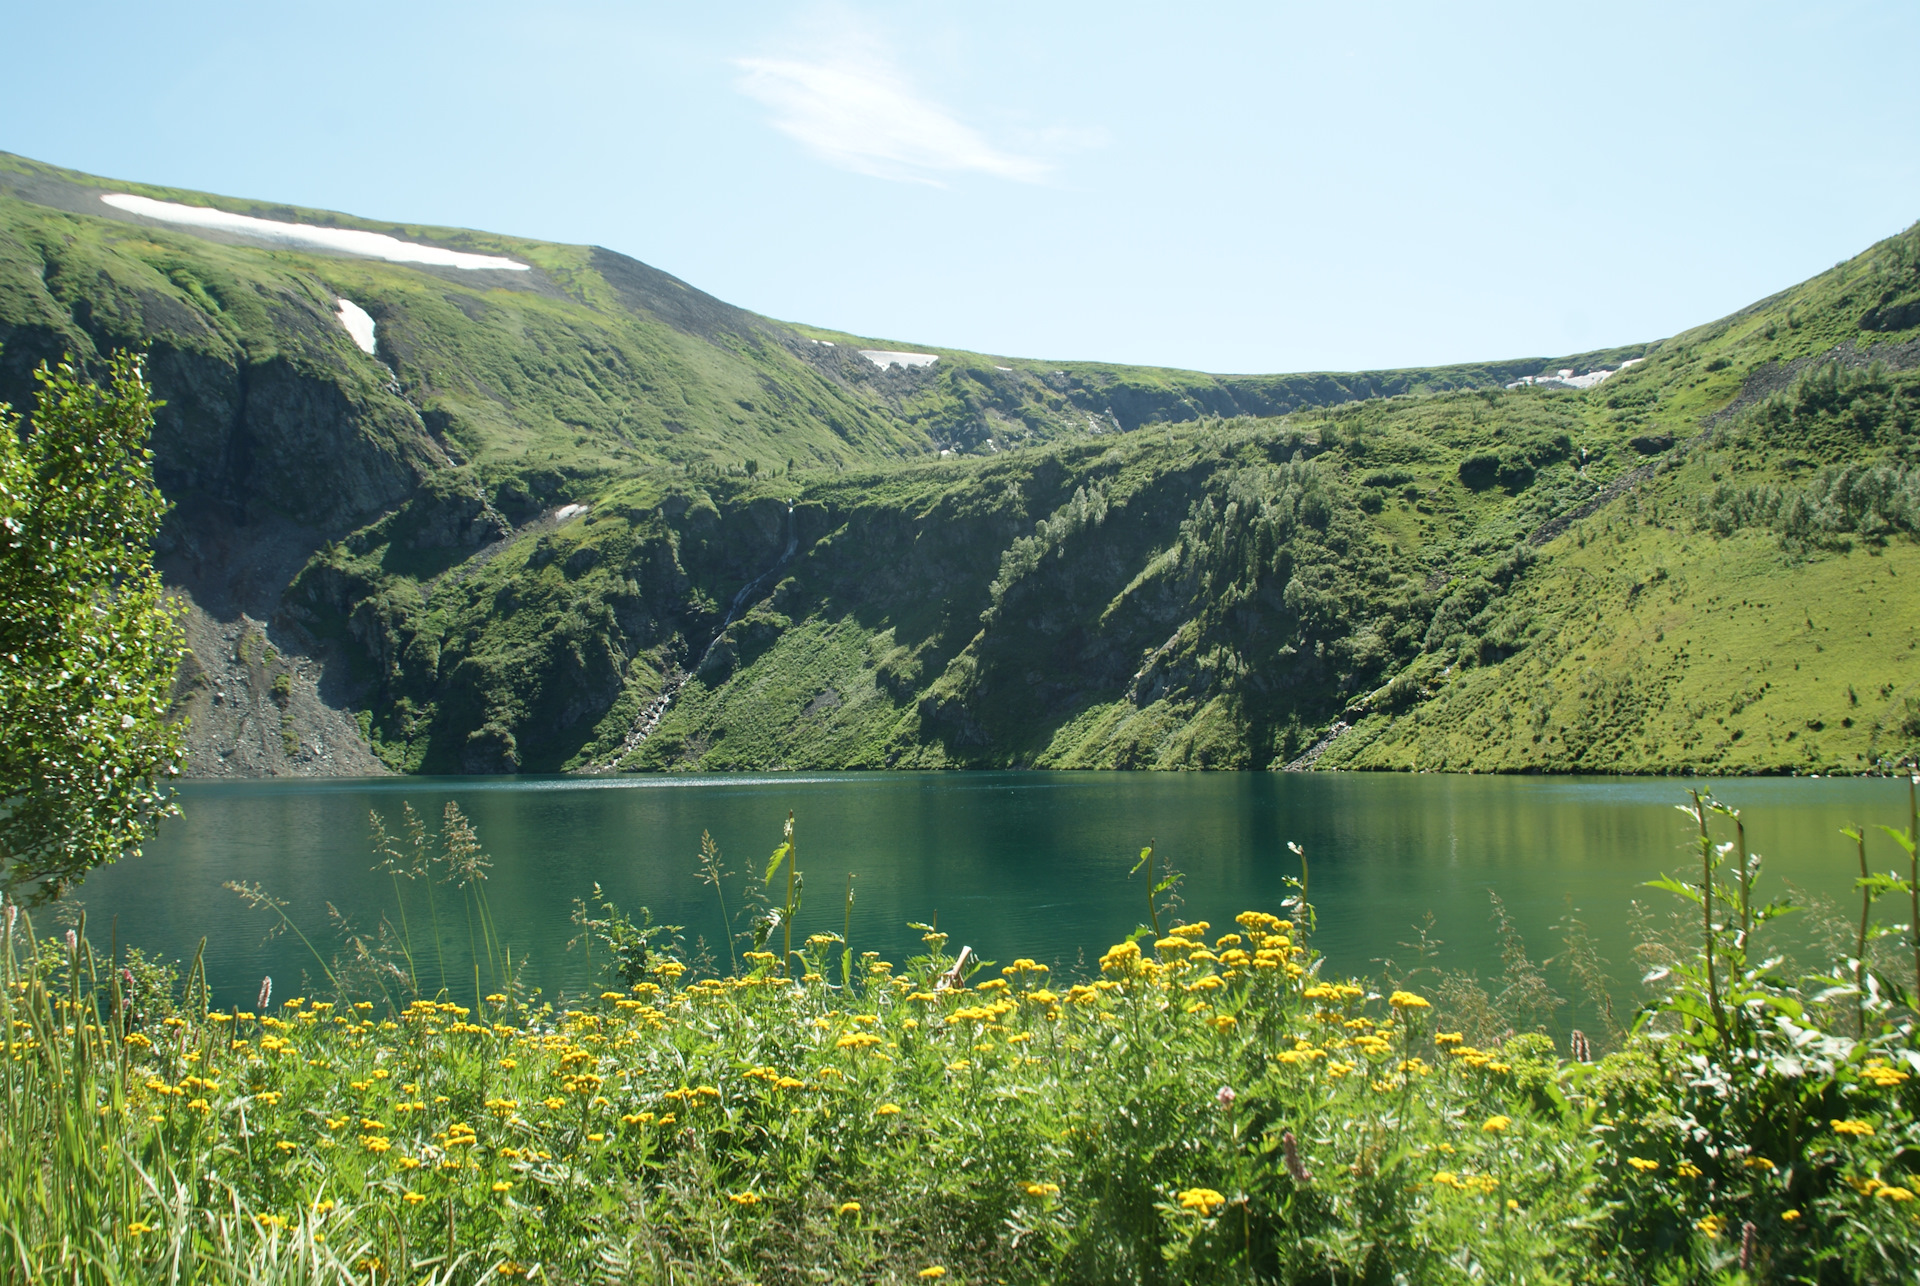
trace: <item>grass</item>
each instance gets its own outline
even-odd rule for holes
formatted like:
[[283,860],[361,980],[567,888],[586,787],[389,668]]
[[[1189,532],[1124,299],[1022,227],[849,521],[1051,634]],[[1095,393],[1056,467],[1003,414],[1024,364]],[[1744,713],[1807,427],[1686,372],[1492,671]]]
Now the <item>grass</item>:
[[[1029,959],[997,967],[948,953],[945,935],[923,925],[925,953],[896,965],[817,933],[778,955],[801,874],[791,824],[766,880],[787,890],[732,969],[690,965],[671,930],[602,903],[575,916],[605,974],[596,997],[536,1004],[507,979],[485,995],[434,987],[422,916],[358,959],[388,962],[383,983],[363,999],[340,967],[336,994],[275,1000],[265,981],[253,1010],[208,1011],[197,961],[183,982],[129,951],[97,961],[83,929],[49,941],[8,908],[0,1014],[13,1034],[0,1073],[0,1273],[30,1282],[234,1281],[1203,1282],[1875,1282],[1904,1280],[1920,1230],[1920,1057],[1914,1049],[1912,948],[1879,936],[1869,992],[1846,959],[1805,980],[1763,955],[1780,906],[1760,904],[1731,813],[1708,800],[1690,806],[1699,878],[1665,883],[1691,915],[1643,948],[1667,962],[1630,1034],[1579,1036],[1566,1056],[1501,1013],[1512,997],[1545,984],[1519,951],[1500,1001],[1474,1003],[1457,981],[1324,977],[1304,882],[1281,916],[1248,910],[1228,926],[1170,919],[1161,938],[1143,927],[1106,950],[1088,977],[1060,979]],[[446,844],[471,900],[485,870],[470,831],[450,813]],[[411,873],[428,841],[418,824],[382,847],[397,880]],[[1911,825],[1875,896],[1912,898]]]
[[[342,645],[374,750],[401,771],[561,771],[621,758],[628,769],[1006,766],[1268,768],[1290,763],[1340,721],[1355,726],[1320,761],[1328,767],[1521,771],[1857,771],[1920,750],[1920,653],[1901,652],[1916,527],[1920,230],[1910,230],[1781,295],[1666,341],[1547,363],[1578,368],[1644,357],[1589,392],[1502,387],[1539,360],[1391,372],[1250,376],[996,358],[949,349],[930,371],[882,374],[853,351],[867,340],[758,319],[606,252],[444,229],[403,232],[534,262],[540,273],[507,283],[237,245],[80,214],[98,183],[15,157],[0,160],[0,324],[12,326],[0,390],[44,350],[148,342],[167,397],[155,441],[169,494],[273,511],[315,525],[316,554],[284,595],[290,616]],[[735,595],[777,561],[789,502],[800,544],[645,744],[620,754],[637,714],[710,649]],[[1831,511],[1831,484],[1850,469],[1872,474],[1899,503],[1880,516]],[[340,293],[375,312],[380,356],[356,350],[329,311]],[[589,518],[549,531],[537,519],[563,500],[592,503]],[[228,449],[244,403],[252,454]],[[131,185],[163,199],[214,199]]]

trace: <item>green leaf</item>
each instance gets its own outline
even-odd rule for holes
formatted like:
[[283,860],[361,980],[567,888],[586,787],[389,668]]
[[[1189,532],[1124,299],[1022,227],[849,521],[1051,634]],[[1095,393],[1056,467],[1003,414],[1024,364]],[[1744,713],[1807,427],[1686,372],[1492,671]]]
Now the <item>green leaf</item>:
[[1141,850],[1135,865],[1129,872],[1129,876],[1139,872],[1146,864],[1154,849],[1149,845]]
[[1646,882],[1644,887],[1655,888],[1674,893],[1698,904],[1702,902],[1702,894],[1699,888],[1676,880],[1664,875],[1658,879]]
[[792,853],[792,846],[789,842],[783,844],[773,852],[768,863],[764,882],[770,884],[779,869],[780,865]]

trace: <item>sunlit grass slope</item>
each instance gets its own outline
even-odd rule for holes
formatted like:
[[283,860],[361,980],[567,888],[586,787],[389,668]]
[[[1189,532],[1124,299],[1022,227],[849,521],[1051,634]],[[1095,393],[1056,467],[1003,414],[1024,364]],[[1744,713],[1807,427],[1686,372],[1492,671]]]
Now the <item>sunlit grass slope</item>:
[[[1574,368],[1645,358],[1589,390],[1505,386],[1541,360],[1390,372],[1244,376],[996,357],[808,329],[755,316],[610,252],[438,228],[378,229],[533,263],[529,274],[415,268],[231,244],[99,215],[98,193],[117,188],[270,216],[377,229],[368,221],[113,182],[0,157],[0,374],[17,397],[30,361],[144,343],[166,408],[156,429],[157,471],[182,511],[300,522],[311,558],[273,611],[351,657],[362,728],[390,765],[424,771],[992,766],[1262,768],[1294,763],[1338,729],[1319,766],[1634,771],[1852,771],[1920,749],[1920,654],[1909,649],[1920,355],[1920,234],[1910,230],[1791,290],[1662,343],[1552,362]],[[377,352],[361,353],[331,313],[336,297],[353,298],[377,318]],[[864,345],[940,354],[932,368],[880,370],[857,352]],[[567,501],[591,508],[567,523],[551,516]]]

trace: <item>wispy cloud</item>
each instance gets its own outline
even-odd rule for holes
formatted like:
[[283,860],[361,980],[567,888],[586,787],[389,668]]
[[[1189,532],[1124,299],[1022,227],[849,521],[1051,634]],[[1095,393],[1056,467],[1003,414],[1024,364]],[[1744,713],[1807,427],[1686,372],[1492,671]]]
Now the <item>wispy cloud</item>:
[[1041,158],[1001,148],[939,104],[921,96],[883,60],[871,57],[814,61],[746,57],[735,62],[742,71],[740,90],[772,110],[771,124],[826,161],[852,171],[881,178],[941,185],[941,176],[972,172],[1019,182],[1041,182],[1053,167]]

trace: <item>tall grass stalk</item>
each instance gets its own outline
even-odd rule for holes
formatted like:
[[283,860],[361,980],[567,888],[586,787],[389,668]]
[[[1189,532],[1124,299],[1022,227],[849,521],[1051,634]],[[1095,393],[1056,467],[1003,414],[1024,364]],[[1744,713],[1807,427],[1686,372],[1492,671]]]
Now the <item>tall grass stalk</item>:
[[708,831],[702,830],[698,876],[713,887],[717,897],[729,954],[729,972],[738,973],[738,963],[733,922],[727,910],[724,892],[725,871],[721,852]]
[[1861,899],[1861,907],[1857,938],[1852,965],[1856,1034],[1864,1038],[1866,1019],[1866,999],[1867,941],[1873,897],[1870,886],[1872,878],[1868,868],[1864,831],[1857,825],[1842,828],[1840,833],[1855,843],[1858,855],[1859,877],[1857,884]]
[[854,903],[854,873],[848,871],[844,898],[841,964],[842,986],[851,986],[851,966],[853,956],[850,937],[851,915]]
[[790,810],[784,826],[782,843],[770,857],[766,871],[765,882],[769,886],[784,862],[787,875],[785,901],[781,914],[781,925],[784,937],[780,966],[782,973],[789,971],[792,954],[792,925],[802,887],[798,870],[794,814]]
[[1693,803],[1692,813],[1698,823],[1698,845],[1702,862],[1701,899],[1703,922],[1702,963],[1708,1006],[1715,1029],[1716,1040],[1726,1036],[1726,1023],[1720,995],[1714,951],[1716,928],[1713,918],[1714,863],[1715,851],[1708,827],[1709,810],[1698,789],[1690,792]]

